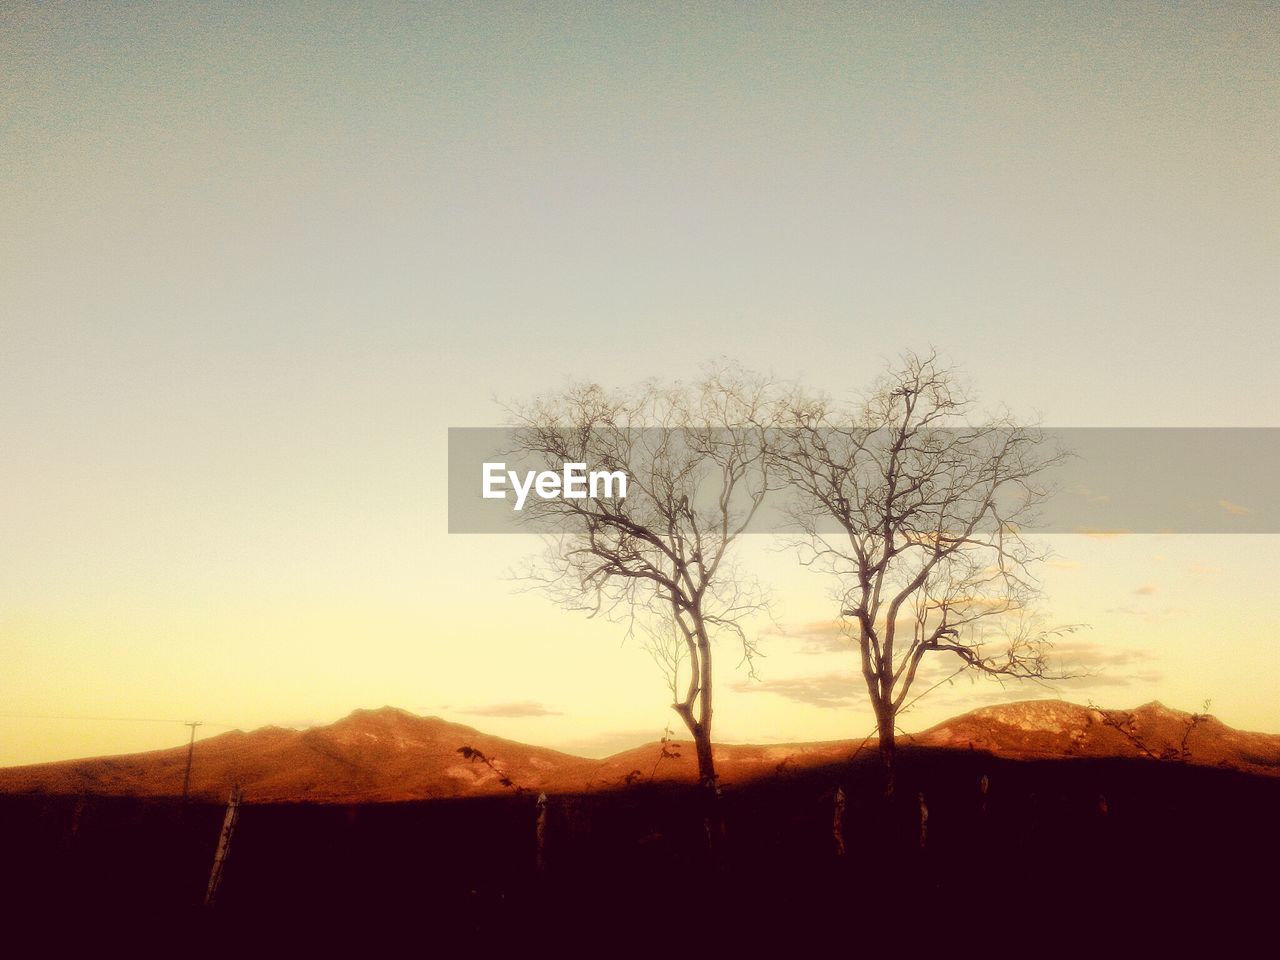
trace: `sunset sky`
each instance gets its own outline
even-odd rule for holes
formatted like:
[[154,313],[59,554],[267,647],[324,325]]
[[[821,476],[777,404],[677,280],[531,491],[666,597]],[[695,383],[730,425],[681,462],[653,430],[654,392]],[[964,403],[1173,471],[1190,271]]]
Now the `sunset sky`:
[[[537,541],[446,533],[446,429],[503,423],[501,404],[584,378],[619,386],[650,376],[688,377],[716,356],[841,395],[861,391],[903,348],[936,346],[990,401],[1056,426],[1276,426],[1280,399],[1280,8],[1273,4],[911,4],[367,4],[1,4],[0,23],[0,765],[175,746],[196,718],[205,737],[233,728],[327,723],[357,708],[391,704],[522,740],[596,755],[658,738],[674,717],[658,673],[619,627],[560,610],[503,578]],[[1102,672],[1053,690],[962,683],[939,691],[903,720],[910,730],[993,700],[1052,695],[1122,707],[1152,700],[1211,711],[1234,726],[1280,733],[1276,590],[1280,536],[1054,536],[1057,559],[1044,570],[1047,618],[1090,627],[1072,636],[1070,654]],[[833,649],[827,584],[760,536],[741,553],[776,595],[756,682],[719,660],[717,738],[757,742],[865,736],[873,724],[850,653]]]

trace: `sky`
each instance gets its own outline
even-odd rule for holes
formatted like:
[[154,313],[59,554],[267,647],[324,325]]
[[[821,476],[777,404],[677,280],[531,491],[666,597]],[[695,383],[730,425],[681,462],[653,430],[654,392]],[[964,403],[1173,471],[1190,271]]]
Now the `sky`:
[[[992,401],[1056,426],[1279,426],[1280,10],[1273,4],[571,4],[1,4],[0,17],[0,765],[157,748],[184,742],[183,720],[204,719],[202,731],[329,722],[357,708],[391,704],[523,740],[596,755],[654,739],[672,722],[661,678],[621,630],[513,590],[504,573],[536,543],[446,532],[446,429],[503,423],[502,403],[586,379],[611,385],[690,376],[717,356],[837,395],[859,392],[903,349],[934,346]],[[1280,552],[1276,536],[1055,536],[1056,562],[1044,571],[1046,617],[1090,626],[1071,640],[1105,679],[1053,691],[965,683],[939,691],[903,722],[915,729],[977,704],[1048,694],[1124,707],[1157,698],[1247,728],[1280,732],[1273,578]],[[832,650],[826,583],[756,540],[741,554],[775,591],[759,682],[727,669],[718,677],[717,737],[758,742],[863,736],[872,723],[846,651]]]

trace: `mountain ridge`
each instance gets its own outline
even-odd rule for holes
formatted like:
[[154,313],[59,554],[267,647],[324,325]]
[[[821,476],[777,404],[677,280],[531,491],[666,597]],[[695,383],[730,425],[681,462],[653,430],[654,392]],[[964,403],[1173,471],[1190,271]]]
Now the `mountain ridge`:
[[[381,802],[489,795],[516,789],[565,793],[608,790],[638,782],[694,782],[696,769],[692,745],[683,739],[654,742],[597,760],[490,735],[466,725],[389,706],[359,709],[331,724],[299,730],[271,725],[251,731],[234,730],[196,742],[190,795],[197,800],[220,801],[237,782],[253,802]],[[899,740],[905,747],[976,750],[1011,759],[1126,757],[1217,766],[1273,776],[1280,776],[1280,735],[1236,731],[1210,715],[1185,713],[1153,701],[1130,710],[1107,710],[1055,700],[1031,700],[979,708]],[[0,768],[0,794],[93,795],[162,798],[180,796],[186,766],[187,746],[142,753]],[[765,745],[716,744],[717,767],[725,784],[733,785],[768,776],[847,761],[857,751],[874,754],[875,741],[842,740]]]

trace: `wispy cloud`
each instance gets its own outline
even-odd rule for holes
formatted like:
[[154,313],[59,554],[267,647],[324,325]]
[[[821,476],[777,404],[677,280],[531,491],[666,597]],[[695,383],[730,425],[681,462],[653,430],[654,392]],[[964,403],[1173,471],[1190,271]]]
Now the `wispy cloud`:
[[[1163,676],[1155,667],[1155,658],[1148,650],[1110,647],[1102,643],[1072,639],[1057,642],[1050,657],[1051,671],[1057,674],[1077,674],[1067,679],[1044,682],[1013,682],[997,683],[979,674],[970,673],[957,675],[954,658],[930,657],[923,662],[909,698],[938,687],[923,703],[945,706],[958,711],[998,702],[1101,688],[1113,688],[1159,682]],[[839,709],[866,704],[866,695],[863,678],[854,672],[830,672],[811,676],[739,681],[730,685],[736,693],[770,693],[800,704],[827,709]]]
[[[816,620],[797,625],[771,626],[761,631],[761,639],[782,641],[791,645],[792,651],[803,655],[816,655],[857,651],[857,641],[853,634],[853,627],[850,622],[838,620]],[[1006,598],[996,597],[973,596],[965,601],[972,612],[989,612],[998,616],[1005,612],[1008,605]],[[917,625],[914,615],[910,613],[902,613],[895,622],[899,636],[912,634]],[[881,617],[877,622],[878,629],[885,630],[885,618]]]
[[1083,485],[1076,488],[1076,493],[1080,496],[1087,502],[1093,504],[1109,504],[1111,501],[1111,495],[1096,493]]
[[517,701],[500,703],[460,710],[457,712],[475,716],[508,718],[525,717],[559,716],[563,713],[553,710],[538,702],[532,701]]
[[852,642],[847,625],[838,620],[817,620],[794,626],[771,626],[762,631],[762,637],[782,639],[793,642],[796,646],[796,652],[803,654],[821,654],[837,652],[845,652],[852,649]]
[[1146,583],[1135,589],[1133,593],[1140,596],[1151,596],[1156,594],[1159,589],[1157,585],[1150,583]]
[[843,708],[865,700],[866,696],[862,678],[850,673],[828,673],[810,677],[784,678],[755,681],[740,681],[732,684],[730,688],[739,693],[772,693],[794,702],[824,708]]
[[[771,693],[794,702],[826,709],[839,709],[868,703],[864,677],[858,672],[829,672],[810,676],[757,680],[743,680],[731,684],[731,689],[740,693]],[[957,664],[952,657],[929,657],[923,661],[912,687],[913,696],[955,676]]]
[[1130,606],[1122,606],[1107,608],[1105,612],[1110,615],[1114,615],[1138,618],[1152,624],[1159,623],[1171,617],[1184,615],[1189,612],[1188,608],[1172,605],[1155,610],[1149,609],[1141,609]]
[[1053,648],[1055,658],[1079,667],[1091,668],[1102,667],[1123,666],[1150,661],[1154,658],[1150,651],[1144,649],[1109,646],[1100,642],[1075,639],[1068,639],[1057,642]]
[[1094,687],[1119,687],[1160,681],[1162,674],[1153,667],[1155,658],[1150,651],[1143,649],[1112,647],[1098,642],[1076,640],[1067,640],[1055,644],[1051,657],[1056,673],[1080,674],[1067,679],[1053,682],[1052,686],[1068,689],[1088,689]]
[[1232,516],[1246,516],[1251,515],[1254,511],[1247,507],[1235,503],[1226,499],[1220,499],[1217,503],[1220,508],[1226,513]]

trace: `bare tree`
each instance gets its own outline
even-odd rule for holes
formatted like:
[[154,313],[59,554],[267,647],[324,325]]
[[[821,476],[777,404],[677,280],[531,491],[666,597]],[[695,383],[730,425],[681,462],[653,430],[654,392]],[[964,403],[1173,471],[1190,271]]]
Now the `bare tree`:
[[610,391],[596,385],[577,386],[514,411],[517,454],[556,470],[566,463],[583,463],[591,470],[620,471],[627,476],[626,496],[529,501],[528,519],[549,532],[547,549],[524,576],[570,608],[622,619],[648,637],[646,646],[664,672],[673,696],[672,707],[689,731],[696,749],[699,783],[714,797],[716,777],[712,745],[713,697],[713,642],[718,634],[734,638],[748,667],[757,649],[742,624],[764,606],[763,590],[733,564],[732,547],[756,514],[772,484],[768,451],[776,405],[770,382],[723,367],[696,384],[665,386],[650,382],[626,391]]
[[1045,556],[1021,532],[1048,493],[1043,473],[1061,457],[1038,428],[1018,426],[1005,414],[971,425],[975,406],[956,376],[932,355],[907,354],[858,406],[797,394],[789,401],[780,445],[773,455],[789,476],[796,496],[789,509],[802,534],[796,540],[802,561],[834,576],[839,615],[849,625],[876,720],[886,797],[895,790],[895,724],[927,655],[950,658],[955,672],[974,671],[1002,679],[1047,678],[1046,652],[1057,632],[1037,630],[1031,607],[1039,592],[1032,568]]
[[1100,717],[1102,723],[1120,733],[1141,755],[1153,760],[1191,762],[1192,756],[1190,742],[1192,734],[1202,725],[1214,718],[1210,713],[1211,700],[1207,699],[1203,702],[1201,712],[1186,715],[1182,723],[1183,731],[1177,746],[1170,744],[1160,748],[1155,744],[1149,744],[1146,738],[1138,728],[1138,719],[1133,712],[1121,710],[1105,710],[1090,701],[1088,707]]

